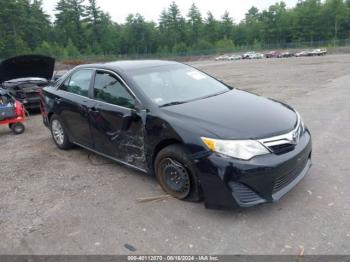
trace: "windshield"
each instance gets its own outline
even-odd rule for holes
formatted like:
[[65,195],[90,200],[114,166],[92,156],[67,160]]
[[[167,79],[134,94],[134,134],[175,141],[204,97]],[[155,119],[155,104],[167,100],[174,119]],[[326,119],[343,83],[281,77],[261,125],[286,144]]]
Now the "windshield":
[[231,90],[229,87],[209,76],[191,67],[183,65],[173,65],[169,66],[157,67],[139,70],[132,73],[131,78],[144,93],[148,97],[159,106],[167,106],[167,105],[183,103],[220,94]]

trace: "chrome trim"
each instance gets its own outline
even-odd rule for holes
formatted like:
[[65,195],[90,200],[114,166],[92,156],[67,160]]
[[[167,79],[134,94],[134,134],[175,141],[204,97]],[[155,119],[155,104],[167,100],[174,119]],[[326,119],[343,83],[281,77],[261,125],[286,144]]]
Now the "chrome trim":
[[62,90],[57,90],[57,91],[66,93],[71,95],[78,96],[82,98],[87,99],[94,102],[98,103],[102,103],[106,104],[110,106],[121,108],[133,111],[137,112],[136,111],[138,110],[134,109],[125,107],[116,105],[101,101],[97,100],[87,97],[76,94]]
[[90,98],[85,96],[80,95],[73,93],[63,90],[59,89],[60,90],[56,90],[58,91],[66,93],[72,95],[80,97],[85,99],[92,100],[94,100]]
[[138,110],[131,108],[125,107],[117,105],[116,105],[102,101],[93,99],[92,100],[97,103],[102,103],[107,105],[110,106],[121,108],[129,110],[136,112]]
[[295,145],[299,143],[301,132],[300,128],[302,127],[302,121],[300,115],[296,111],[297,117],[297,124],[295,128],[291,131],[285,134],[263,139],[257,140],[272,152],[271,148],[270,147],[279,145],[288,144]]
[[[75,69],[77,70],[74,70],[68,75],[62,81],[55,89],[57,90],[55,91],[65,92],[65,93],[81,97],[85,99],[89,99],[91,101],[98,102],[96,103],[101,103],[112,106],[116,107],[130,110],[136,112],[136,109],[134,109],[122,106],[116,105],[109,103],[84,96],[62,90],[60,88],[65,81],[70,77],[77,71],[79,70],[79,68]],[[126,82],[116,73],[110,70],[105,69],[93,68],[80,68],[80,71],[81,70],[85,70],[104,71],[110,73],[114,75],[124,84],[127,89],[136,100],[142,105],[142,103],[140,100],[130,88]]]
[[128,84],[121,78],[119,74],[113,71],[107,69],[103,69],[97,68],[94,70],[99,71],[103,71],[113,74],[125,85],[128,90],[140,104],[142,104],[140,100],[132,90]]
[[126,162],[113,157],[107,155],[103,153],[97,151],[86,146],[80,144],[76,142],[72,141],[72,143],[85,149],[103,157],[110,159],[118,163],[134,169],[135,169],[144,173],[148,173],[146,169],[141,168]]

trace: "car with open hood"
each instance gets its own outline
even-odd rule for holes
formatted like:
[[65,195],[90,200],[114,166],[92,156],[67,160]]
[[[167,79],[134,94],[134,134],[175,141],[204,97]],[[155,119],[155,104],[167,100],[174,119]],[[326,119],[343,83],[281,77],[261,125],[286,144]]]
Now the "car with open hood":
[[24,55],[14,57],[1,62],[0,67],[0,86],[7,91],[24,105],[26,109],[38,109],[40,105],[40,100],[39,93],[43,87],[47,86],[51,80],[53,75],[55,63],[55,59],[50,57],[39,55]]
[[54,142],[59,149],[66,150],[77,145],[96,153],[143,172],[155,175],[164,191],[170,195],[181,200],[198,201],[203,199],[207,208],[226,208],[249,207],[278,200],[294,187],[307,173],[311,165],[311,136],[300,115],[288,105],[234,88],[188,65],[169,61],[122,61],[110,63],[78,66],[52,85],[44,88],[42,94],[43,121],[50,131]]

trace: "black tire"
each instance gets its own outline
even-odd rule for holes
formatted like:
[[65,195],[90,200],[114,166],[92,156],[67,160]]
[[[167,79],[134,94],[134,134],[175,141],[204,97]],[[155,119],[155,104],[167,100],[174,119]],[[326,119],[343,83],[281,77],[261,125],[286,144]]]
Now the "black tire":
[[53,115],[50,120],[50,129],[52,137],[57,147],[62,150],[67,150],[72,148],[74,146],[73,145],[69,140],[67,133],[64,128],[60,119],[59,116],[55,115]]
[[177,199],[189,201],[194,202],[198,202],[202,200],[202,195],[200,186],[198,178],[196,174],[195,169],[192,163],[189,158],[187,153],[183,146],[179,145],[170,145],[160,151],[156,157],[154,167],[155,173],[160,185],[165,192]]
[[9,129],[13,130],[12,129],[13,124],[9,124],[8,127],[9,125]]
[[14,134],[17,135],[23,134],[25,130],[25,126],[21,123],[13,123],[15,124],[10,124],[10,127]]

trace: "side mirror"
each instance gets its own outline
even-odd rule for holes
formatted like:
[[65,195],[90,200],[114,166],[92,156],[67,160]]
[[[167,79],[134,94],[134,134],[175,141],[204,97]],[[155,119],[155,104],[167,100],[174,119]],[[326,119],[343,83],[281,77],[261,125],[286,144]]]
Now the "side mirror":
[[137,111],[133,110],[130,110],[128,113],[123,116],[122,122],[121,131],[125,131],[129,129],[132,123],[135,119],[139,118]]

